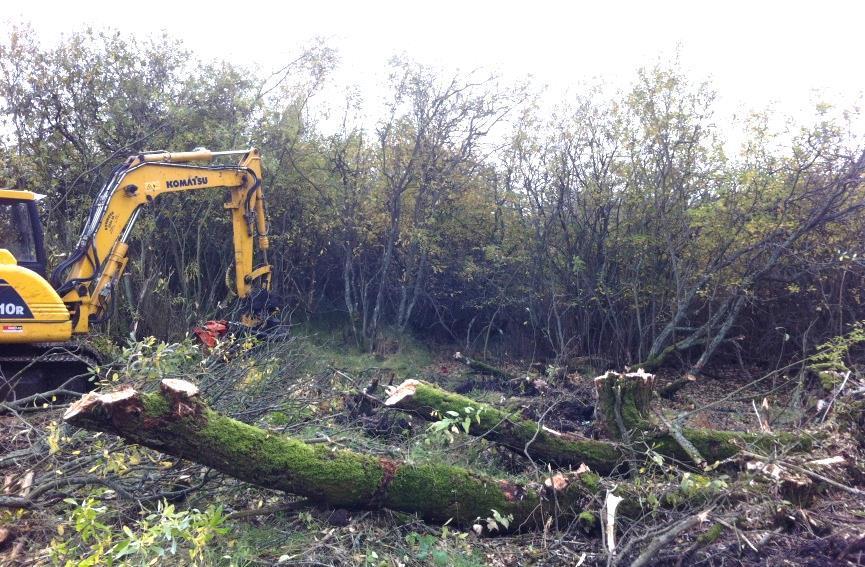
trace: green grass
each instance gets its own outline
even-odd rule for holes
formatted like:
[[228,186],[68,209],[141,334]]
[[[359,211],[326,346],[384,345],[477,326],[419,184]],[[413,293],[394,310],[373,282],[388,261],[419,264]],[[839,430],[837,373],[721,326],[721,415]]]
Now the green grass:
[[314,541],[318,526],[313,526],[308,529],[298,529],[296,523],[276,515],[269,515],[266,522],[258,526],[244,520],[231,523],[231,536],[223,537],[209,559],[216,565],[237,566],[256,565],[273,562],[283,555],[302,555]]
[[433,363],[433,355],[425,345],[414,339],[405,335],[398,338],[388,330],[384,330],[382,334],[384,340],[396,346],[395,351],[384,356],[360,350],[352,343],[344,338],[341,328],[304,324],[297,329],[295,336],[302,337],[315,370],[331,367],[338,369],[354,377],[360,377],[372,371],[381,370],[390,371],[394,373],[398,381],[419,377],[423,369]]

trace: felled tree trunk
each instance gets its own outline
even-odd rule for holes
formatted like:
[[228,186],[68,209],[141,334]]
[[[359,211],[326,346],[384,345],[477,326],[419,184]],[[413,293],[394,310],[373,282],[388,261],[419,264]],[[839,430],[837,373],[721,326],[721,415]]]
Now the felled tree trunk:
[[398,386],[385,401],[385,405],[418,414],[425,419],[434,419],[433,414],[443,417],[454,411],[459,417],[457,427],[469,426],[469,435],[481,436],[524,456],[561,467],[585,464],[593,470],[602,474],[608,474],[623,462],[623,454],[617,446],[606,442],[588,439],[567,433],[561,433],[540,425],[536,422],[524,419],[512,412],[508,412],[417,380],[407,380]]
[[[467,423],[469,435],[482,436],[517,453],[560,466],[585,464],[600,474],[607,474],[625,461],[623,446],[628,445],[637,449],[651,447],[660,454],[684,461],[692,461],[692,456],[667,432],[661,431],[651,422],[649,413],[652,381],[643,373],[620,374],[608,373],[596,380],[599,414],[602,428],[609,430],[615,442],[607,442],[583,438],[572,434],[557,432],[494,407],[416,380],[407,380],[393,390],[385,405],[411,412],[425,419],[434,420],[453,415],[447,412],[456,412],[461,423]],[[747,446],[767,452],[777,447],[806,450],[810,448],[810,439],[804,435],[782,434],[766,434],[681,428],[680,432],[709,463],[734,456]],[[616,410],[617,402],[622,424],[617,423]],[[628,440],[623,439],[622,431],[628,432]]]
[[159,393],[141,393],[129,388],[106,394],[90,393],[71,406],[63,417],[68,423],[91,430],[107,432],[167,454],[197,462],[249,483],[306,497],[312,501],[334,507],[372,509],[385,508],[417,514],[427,521],[441,523],[450,520],[461,526],[471,526],[477,522],[484,526],[495,510],[504,518],[512,514],[511,529],[541,527],[550,514],[564,518],[577,516],[600,489],[597,476],[589,472],[558,474],[542,483],[521,484],[505,480],[498,480],[457,467],[440,464],[408,464],[394,460],[309,444],[242,423],[210,410],[199,398],[197,388],[188,381],[165,379]]

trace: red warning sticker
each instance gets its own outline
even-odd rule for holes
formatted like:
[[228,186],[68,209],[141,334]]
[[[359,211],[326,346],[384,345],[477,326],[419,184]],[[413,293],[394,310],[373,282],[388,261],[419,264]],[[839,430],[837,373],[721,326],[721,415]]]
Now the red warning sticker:
[[3,332],[6,333],[19,333],[23,332],[23,326],[21,325],[3,325]]

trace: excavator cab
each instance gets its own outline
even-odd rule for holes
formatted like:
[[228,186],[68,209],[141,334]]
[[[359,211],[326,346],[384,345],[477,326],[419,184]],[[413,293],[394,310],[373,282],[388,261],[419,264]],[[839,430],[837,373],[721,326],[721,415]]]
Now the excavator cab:
[[44,240],[42,227],[37,207],[37,201],[45,196],[30,192],[6,189],[0,189],[0,249],[7,249],[17,261],[17,265],[37,273],[44,277],[46,273],[46,260],[44,248]]
[[90,363],[96,359],[88,353],[78,352],[75,346],[52,346],[71,339],[72,329],[69,313],[58,294],[45,279],[46,260],[42,227],[36,203],[44,196],[28,191],[0,189],[0,400],[15,397],[20,398],[61,387],[73,391],[85,391],[90,388],[86,375]]

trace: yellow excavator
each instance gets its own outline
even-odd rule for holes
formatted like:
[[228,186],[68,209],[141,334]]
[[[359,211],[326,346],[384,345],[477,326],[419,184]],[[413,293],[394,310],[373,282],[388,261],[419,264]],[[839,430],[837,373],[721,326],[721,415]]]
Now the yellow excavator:
[[[91,326],[106,319],[114,290],[127,264],[128,240],[140,212],[163,194],[224,188],[228,191],[224,205],[231,215],[234,252],[234,290],[242,305],[241,325],[253,329],[267,321],[272,273],[266,256],[269,244],[260,152],[256,149],[221,151],[198,149],[190,152],[149,152],[133,155],[116,167],[93,203],[75,250],[46,277],[46,258],[37,203],[43,196],[31,191],[0,189],[0,400],[21,399],[49,391],[83,391],[89,388],[85,378],[88,366],[97,360],[99,354],[73,338],[90,333]],[[220,165],[213,161],[231,155],[242,155],[238,164]]]

